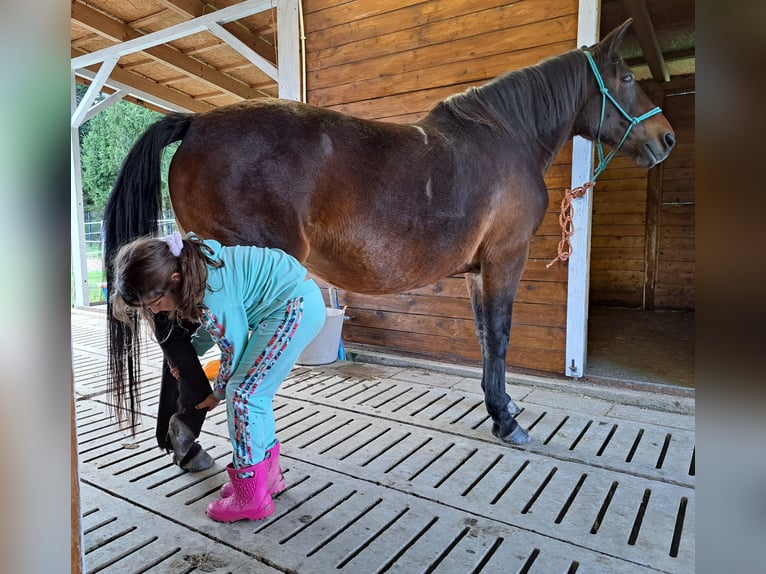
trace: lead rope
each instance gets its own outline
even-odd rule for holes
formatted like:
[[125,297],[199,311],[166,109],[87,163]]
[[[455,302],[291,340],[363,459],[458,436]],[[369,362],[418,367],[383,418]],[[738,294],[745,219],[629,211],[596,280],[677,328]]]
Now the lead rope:
[[593,187],[593,182],[587,182],[582,186],[571,189],[567,188],[562,199],[559,217],[559,223],[562,230],[562,236],[557,249],[559,255],[546,265],[546,269],[552,267],[557,261],[566,262],[572,254],[571,238],[574,233],[574,227],[572,219],[573,212],[572,207],[572,200],[584,196],[588,189]]
[[[602,102],[596,147],[598,155],[599,163],[590,181],[579,187],[572,189],[566,188],[562,202],[559,217],[559,222],[563,233],[557,249],[558,255],[545,266],[549,268],[558,261],[566,262],[572,254],[571,238],[574,233],[572,200],[584,196],[588,189],[593,188],[597,178],[606,168],[608,164],[626,140],[632,128],[644,120],[661,112],[661,108],[656,107],[638,117],[634,117],[626,112],[609,92],[606,87],[590,52],[583,50],[585,55],[597,81],[602,98]],[[622,138],[618,144],[608,155],[604,156],[600,136],[600,132],[604,117],[607,97],[611,101],[620,113],[628,120],[629,124]]]

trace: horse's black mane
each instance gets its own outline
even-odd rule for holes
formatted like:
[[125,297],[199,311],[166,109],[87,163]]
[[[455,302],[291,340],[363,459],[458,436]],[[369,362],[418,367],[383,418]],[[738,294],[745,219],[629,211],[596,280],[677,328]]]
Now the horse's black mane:
[[587,68],[584,58],[575,50],[550,58],[536,65],[506,73],[479,87],[474,87],[445,99],[436,109],[442,107],[458,118],[487,125],[492,128],[515,134],[521,131],[534,137],[549,133],[559,127],[564,118],[573,118],[583,90],[583,73]]

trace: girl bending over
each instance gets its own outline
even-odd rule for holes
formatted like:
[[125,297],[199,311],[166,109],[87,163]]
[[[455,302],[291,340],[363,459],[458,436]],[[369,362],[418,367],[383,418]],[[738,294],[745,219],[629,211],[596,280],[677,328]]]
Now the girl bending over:
[[131,325],[131,316],[137,312],[151,323],[154,313],[168,312],[174,320],[199,322],[201,326],[192,339],[199,355],[216,343],[221,351],[221,366],[211,394],[197,405],[196,409],[209,409],[226,399],[229,435],[233,450],[231,462],[226,469],[231,481],[221,488],[221,498],[209,504],[207,514],[216,521],[229,522],[245,519],[264,519],[274,511],[272,497],[286,488],[279,465],[279,443],[276,437],[272,400],[279,386],[289,373],[300,353],[319,332],[325,320],[325,305],[319,288],[299,262],[281,250],[248,246],[226,247],[213,240],[203,240],[192,234],[184,238],[176,233],[164,239],[142,238],[122,247],[114,260],[113,316]]

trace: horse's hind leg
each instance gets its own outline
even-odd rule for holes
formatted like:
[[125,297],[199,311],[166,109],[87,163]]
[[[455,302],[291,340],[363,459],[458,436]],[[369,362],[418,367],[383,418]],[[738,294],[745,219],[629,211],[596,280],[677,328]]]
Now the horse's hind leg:
[[513,302],[526,258],[522,257],[510,267],[497,268],[493,265],[483,265],[481,275],[473,274],[467,275],[468,283],[483,359],[482,390],[484,391],[486,408],[493,421],[492,430],[493,435],[510,444],[520,445],[529,442],[530,437],[514,418],[521,411],[505,390],[505,362],[510,332]]

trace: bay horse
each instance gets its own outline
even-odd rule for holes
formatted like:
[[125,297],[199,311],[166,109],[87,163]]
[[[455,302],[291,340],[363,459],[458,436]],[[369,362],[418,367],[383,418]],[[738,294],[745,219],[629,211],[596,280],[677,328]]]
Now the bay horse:
[[[647,169],[666,159],[676,140],[669,122],[649,100],[617,52],[630,19],[597,44],[549,58],[536,65],[513,71],[437,103],[427,115],[410,125],[364,120],[299,102],[268,98],[240,103],[197,114],[170,114],[148,128],[125,158],[105,212],[107,261],[120,245],[136,237],[156,232],[160,203],[160,159],[164,146],[182,140],[171,162],[168,179],[172,206],[179,229],[227,243],[281,248],[303,262],[313,274],[335,286],[357,293],[386,294],[418,288],[454,274],[465,274],[483,358],[482,387],[494,437],[514,445],[528,443],[529,435],[514,419],[520,410],[505,390],[505,364],[515,294],[527,260],[529,246],[548,206],[545,173],[565,143],[575,135],[616,147]],[[110,328],[111,388],[121,393],[127,373],[132,408],[136,380],[134,351],[114,320]]]

